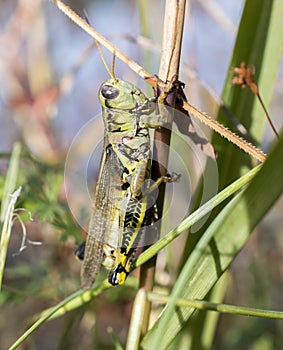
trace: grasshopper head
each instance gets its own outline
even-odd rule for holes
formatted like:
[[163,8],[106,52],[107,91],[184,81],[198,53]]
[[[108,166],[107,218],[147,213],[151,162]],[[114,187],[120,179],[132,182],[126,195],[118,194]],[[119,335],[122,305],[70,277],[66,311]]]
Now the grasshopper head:
[[103,83],[100,88],[99,93],[99,99],[102,107],[107,108],[111,108],[129,111],[133,110],[143,105],[147,99],[145,95],[137,88],[132,84],[128,82],[121,80],[111,78]]

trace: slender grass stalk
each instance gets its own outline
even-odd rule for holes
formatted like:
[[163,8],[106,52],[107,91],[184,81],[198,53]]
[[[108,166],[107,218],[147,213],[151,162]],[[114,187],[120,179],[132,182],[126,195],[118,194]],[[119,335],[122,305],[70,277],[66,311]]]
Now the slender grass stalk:
[[124,349],[119,340],[117,336],[112,327],[108,327],[107,330],[111,337],[113,342],[113,344],[115,348],[115,350],[124,350]]
[[144,317],[144,311],[147,302],[146,293],[144,289],[140,288],[137,293],[135,299],[133,307],[132,314],[127,340],[126,350],[138,350],[139,348],[139,344],[142,332],[143,323]]
[[[226,304],[221,304],[207,301],[203,300],[197,300],[179,299],[179,298],[174,301],[175,306],[195,308],[196,309],[209,311],[216,311],[222,313],[226,313],[240,315],[257,317],[279,319],[283,319],[283,311],[270,310],[239,306]],[[164,295],[156,293],[148,292],[147,295],[148,299],[152,301],[157,303],[166,305],[170,300],[170,295]]]
[[11,156],[9,167],[7,173],[3,191],[3,195],[1,207],[0,218],[0,222],[3,223],[7,210],[10,201],[10,197],[8,196],[14,192],[16,184],[18,173],[19,164],[21,148],[21,144],[17,142],[14,145]]
[[16,203],[21,191],[21,186],[15,192],[15,188],[18,174],[19,162],[20,158],[21,146],[19,143],[15,143],[12,153],[8,170],[5,182],[2,201],[0,218],[1,224],[0,257],[0,289],[1,291],[5,264],[8,247],[9,242],[12,228],[13,222],[14,211]]
[[38,320],[34,322],[32,326],[28,328],[26,332],[21,336],[10,346],[8,350],[13,350],[17,348],[25,340],[37,329],[48,320],[58,317],[64,314],[68,311],[72,310],[92,300],[96,296],[100,294],[103,291],[109,288],[110,286],[107,281],[106,281],[97,287],[90,290],[84,291],[85,290],[80,290],[74,293],[59,303],[54,307],[44,311],[41,315]]
[[11,232],[13,224],[13,219],[15,206],[18,198],[21,192],[21,187],[19,187],[15,192],[10,195],[10,201],[7,206],[4,221],[2,228],[0,246],[0,290],[1,292],[3,276],[4,272],[4,268],[6,260],[7,252],[10,239]]

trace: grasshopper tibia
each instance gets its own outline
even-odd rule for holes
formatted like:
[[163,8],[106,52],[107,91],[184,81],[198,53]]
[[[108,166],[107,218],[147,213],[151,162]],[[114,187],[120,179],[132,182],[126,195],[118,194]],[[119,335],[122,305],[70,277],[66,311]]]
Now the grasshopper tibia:
[[158,188],[161,184],[162,183],[169,183],[176,182],[180,179],[181,175],[174,172],[173,171],[172,175],[168,174],[160,177],[153,183],[152,183],[150,187],[143,191],[143,196],[147,196],[148,195]]

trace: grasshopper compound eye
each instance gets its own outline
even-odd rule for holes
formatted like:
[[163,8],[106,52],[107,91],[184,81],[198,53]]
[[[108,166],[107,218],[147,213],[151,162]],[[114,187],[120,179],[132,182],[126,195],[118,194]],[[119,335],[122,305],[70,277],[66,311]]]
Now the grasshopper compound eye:
[[119,89],[111,85],[103,85],[101,89],[101,95],[106,99],[115,99],[119,94]]

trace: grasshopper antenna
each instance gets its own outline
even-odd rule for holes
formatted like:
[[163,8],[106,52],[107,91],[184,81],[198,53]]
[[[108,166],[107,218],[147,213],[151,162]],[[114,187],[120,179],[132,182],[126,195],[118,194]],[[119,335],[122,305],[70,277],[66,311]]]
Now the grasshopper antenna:
[[112,76],[115,81],[117,81],[114,71],[115,66],[116,56],[115,49],[113,53],[112,66]]
[[[101,57],[103,63],[109,75],[113,78],[114,82],[117,82],[117,79],[114,73],[115,59],[115,51],[114,54],[112,64],[112,70],[111,72],[106,62],[105,58],[103,54],[100,46],[97,40],[94,38],[95,43],[97,47],[99,53]],[[90,21],[89,21],[87,13],[85,9],[83,9],[83,15],[86,22],[90,25]]]

